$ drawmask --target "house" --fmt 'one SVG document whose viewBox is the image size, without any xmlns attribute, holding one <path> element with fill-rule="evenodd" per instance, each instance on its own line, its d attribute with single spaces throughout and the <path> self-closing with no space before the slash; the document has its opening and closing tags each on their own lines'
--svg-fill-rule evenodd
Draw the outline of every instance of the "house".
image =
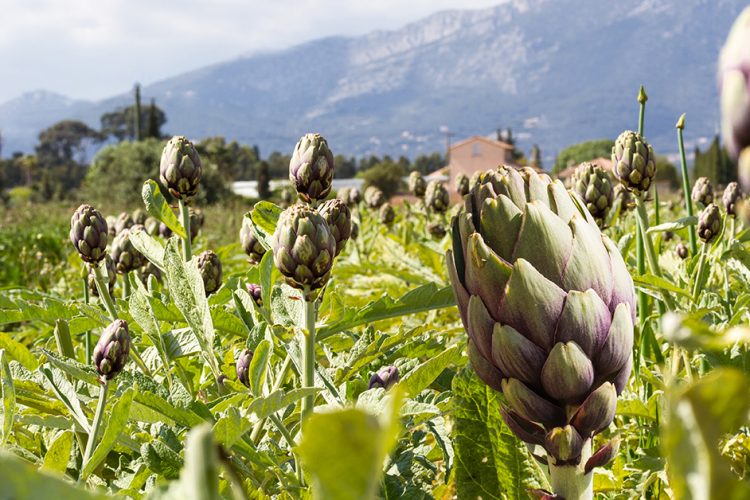
<svg viewBox="0 0 750 500">
<path fill-rule="evenodd" d="M 456 192 L 456 178 L 459 174 L 463 174 L 470 178 L 476 172 L 495 168 L 501 165 L 513 165 L 512 156 L 513 146 L 500 140 L 495 140 L 480 136 L 473 136 L 454 144 L 450 147 L 448 168 L 449 178 L 449 190 Z"/>
</svg>

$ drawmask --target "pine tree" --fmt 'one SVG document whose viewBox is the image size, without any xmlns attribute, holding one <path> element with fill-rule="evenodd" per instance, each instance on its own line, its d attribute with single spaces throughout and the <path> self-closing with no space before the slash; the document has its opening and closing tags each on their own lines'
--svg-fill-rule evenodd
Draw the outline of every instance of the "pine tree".
<svg viewBox="0 0 750 500">
<path fill-rule="evenodd" d="M 148 124 L 147 137 L 152 138 L 160 138 L 161 134 L 160 127 L 157 114 L 157 109 L 155 103 L 155 101 L 152 97 L 150 104 L 149 111 Z"/>
<path fill-rule="evenodd" d="M 135 98 L 135 114 L 134 118 L 135 138 L 137 142 L 143 139 L 141 127 L 142 116 L 141 109 L 141 105 L 140 84 L 136 83 L 134 88 Z"/>
</svg>

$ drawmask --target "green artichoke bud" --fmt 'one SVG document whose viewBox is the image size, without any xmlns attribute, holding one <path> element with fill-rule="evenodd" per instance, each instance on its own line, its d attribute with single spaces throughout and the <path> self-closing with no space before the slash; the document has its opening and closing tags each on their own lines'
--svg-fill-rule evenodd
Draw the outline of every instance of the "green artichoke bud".
<svg viewBox="0 0 750 500">
<path fill-rule="evenodd" d="M 154 236 L 159 233 L 160 225 L 160 221 L 152 217 L 147 217 L 144 223 L 144 227 L 149 235 Z"/>
<path fill-rule="evenodd" d="M 399 372 L 397 367 L 391 365 L 382 368 L 370 378 L 367 390 L 380 387 L 387 390 L 399 381 Z"/>
<path fill-rule="evenodd" d="M 350 238 L 352 241 L 356 241 L 358 237 L 359 233 L 359 226 L 356 222 L 352 222 L 352 227 L 351 231 Z"/>
<path fill-rule="evenodd" d="M 116 283 L 117 275 L 114 263 L 112 259 L 109 255 L 106 255 L 105 260 L 106 274 L 108 290 L 111 296 L 115 284 Z M 90 293 L 94 296 L 98 297 L 99 295 L 98 289 L 95 282 L 95 274 L 93 266 L 101 264 L 93 264 L 88 267 L 87 282 Z"/>
<path fill-rule="evenodd" d="M 108 235 L 114 237 L 116 234 L 115 225 L 116 227 L 117 218 L 113 216 L 110 215 L 105 218 L 107 224 L 108 230 Z"/>
<path fill-rule="evenodd" d="M 463 210 L 452 220 L 453 247 L 447 257 L 450 277 L 462 321 L 469 336 L 468 351 L 472 367 L 486 384 L 504 394 L 507 406 L 503 411 L 504 420 L 519 438 L 529 443 L 543 445 L 557 465 L 580 463 L 579 437 L 584 443 L 611 423 L 614 416 L 617 395 L 624 389 L 631 371 L 635 301 L 633 282 L 616 245 L 601 232 L 592 216 L 561 183 L 530 169 L 500 168 L 483 174 L 465 198 Z"/>
<path fill-rule="evenodd" d="M 722 203 L 723 203 L 727 213 L 732 216 L 736 216 L 736 204 L 741 200 L 742 196 L 741 188 L 737 182 L 730 182 L 725 189 L 722 196 Z"/>
<path fill-rule="evenodd" d="M 459 195 L 464 196 L 469 193 L 470 187 L 470 182 L 468 177 L 465 174 L 461 173 L 456 176 L 456 190 Z"/>
<path fill-rule="evenodd" d="M 375 209 L 380 207 L 386 202 L 384 194 L 380 189 L 374 186 L 370 186 L 365 189 L 364 195 L 364 201 L 370 208 Z"/>
<path fill-rule="evenodd" d="M 395 211 L 390 203 L 385 203 L 380 207 L 379 214 L 379 218 L 381 223 L 387 226 L 389 226 L 394 222 L 395 218 Z"/>
<path fill-rule="evenodd" d="M 165 223 L 161 222 L 159 226 L 158 234 L 163 238 L 167 239 L 171 237 L 173 233 L 172 231 Z"/>
<path fill-rule="evenodd" d="M 349 195 L 349 199 L 348 204 L 351 206 L 357 206 L 362 200 L 362 196 L 358 188 L 354 187 L 350 188 Z"/>
<path fill-rule="evenodd" d="M 709 243 L 714 240 L 721 230 L 722 224 L 722 218 L 719 209 L 715 204 L 711 203 L 703 210 L 699 216 L 698 223 L 698 235 L 705 243 Z"/>
<path fill-rule="evenodd" d="M 198 209 L 193 209 L 189 209 L 190 224 L 191 240 L 194 240 L 199 234 L 203 226 L 205 219 L 204 215 L 202 211 Z"/>
<path fill-rule="evenodd" d="M 236 361 L 236 369 L 237 379 L 244 385 L 249 388 L 250 387 L 249 376 L 249 369 L 253 356 L 253 352 L 248 349 L 246 349 L 241 352 Z"/>
<path fill-rule="evenodd" d="M 425 192 L 424 198 L 426 206 L 436 212 L 441 213 L 447 211 L 450 205 L 449 194 L 443 183 L 433 180 L 428 183 Z"/>
<path fill-rule="evenodd" d="M 162 282 L 162 274 L 161 269 L 151 262 L 147 261 L 144 266 L 141 267 L 139 271 L 139 275 L 142 283 L 146 286 L 148 286 L 148 281 L 152 275 L 157 282 Z"/>
<path fill-rule="evenodd" d="M 705 207 L 713 202 L 713 187 L 711 181 L 706 177 L 701 177 L 696 180 L 691 193 L 691 198 L 693 202 L 698 203 L 702 206 Z"/>
<path fill-rule="evenodd" d="M 737 158 L 742 149 L 750 146 L 750 49 L 750 7 L 746 7 L 738 17 L 732 27 L 720 54 L 718 75 L 721 107 L 722 136 L 725 142 L 727 149 L 733 158 Z M 750 186 L 742 184 L 747 190 Z"/>
<path fill-rule="evenodd" d="M 132 214 L 132 219 L 135 225 L 136 224 L 145 225 L 146 220 L 147 218 L 147 214 L 141 209 L 136 209 Z"/>
<path fill-rule="evenodd" d="M 652 146 L 639 134 L 632 131 L 624 131 L 617 139 L 612 149 L 611 158 L 615 175 L 620 182 L 637 196 L 642 192 L 647 192 L 656 173 L 655 155 Z"/>
<path fill-rule="evenodd" d="M 243 217 L 243 222 L 239 234 L 241 246 L 243 250 L 248 256 L 251 264 L 259 264 L 266 251 L 266 249 L 256 236 L 252 229 L 252 225 L 249 219 Z"/>
<path fill-rule="evenodd" d="M 608 173 L 596 164 L 585 162 L 578 166 L 572 176 L 572 189 L 583 201 L 591 214 L 596 219 L 600 221 L 604 220 L 613 204 L 614 198 L 614 189 Z"/>
<path fill-rule="evenodd" d="M 114 231 L 116 235 L 122 232 L 123 230 L 128 229 L 134 225 L 135 223 L 131 215 L 127 212 L 121 212 L 117 218 L 115 222 Z"/>
<path fill-rule="evenodd" d="M 197 193 L 202 174 L 201 160 L 193 144 L 185 136 L 174 136 L 166 145 L 163 150 L 160 165 L 160 181 L 168 190 L 172 196 L 178 199 L 189 199 Z"/>
<path fill-rule="evenodd" d="M 334 159 L 325 138 L 319 134 L 306 134 L 297 143 L 289 164 L 289 178 L 300 198 L 308 203 L 319 200 L 324 200 L 331 191 L 334 169 Z"/>
<path fill-rule="evenodd" d="M 446 228 L 441 223 L 432 222 L 427 224 L 426 228 L 431 237 L 436 240 L 442 240 L 446 233 Z"/>
<path fill-rule="evenodd" d="M 126 274 L 143 266 L 146 262 L 146 258 L 139 252 L 135 248 L 130 241 L 130 235 L 135 232 L 140 230 L 144 230 L 142 226 L 135 225 L 128 229 L 125 229 L 117 235 L 112 243 L 111 254 L 117 273 L 122 274 Z"/>
<path fill-rule="evenodd" d="M 258 307 L 262 307 L 263 302 L 262 301 L 262 290 L 260 285 L 253 283 L 248 283 L 246 287 L 248 292 L 255 303 Z"/>
<path fill-rule="evenodd" d="M 96 264 L 105 258 L 108 238 L 108 227 L 105 219 L 95 208 L 88 204 L 80 205 L 71 218 L 71 227 L 69 235 L 71 241 L 78 252 L 82 260 L 86 262 Z"/>
<path fill-rule="evenodd" d="M 306 299 L 310 300 L 317 296 L 317 291 L 327 283 L 336 253 L 336 241 L 325 219 L 316 211 L 304 205 L 294 205 L 283 212 L 279 218 L 272 242 L 275 265 L 285 277 L 288 284 L 303 291 Z"/>
<path fill-rule="evenodd" d="M 424 196 L 425 191 L 426 187 L 426 182 L 424 178 L 419 171 L 412 171 L 409 176 L 408 183 L 408 188 L 410 193 L 415 196 L 420 198 Z"/>
<path fill-rule="evenodd" d="M 347 242 L 351 235 L 352 226 L 350 209 L 342 199 L 335 198 L 325 201 L 319 208 L 319 213 L 327 222 L 336 242 L 336 251 L 335 255 L 338 256 L 343 250 Z"/>
<path fill-rule="evenodd" d="M 679 257 L 683 260 L 684 260 L 688 257 L 689 253 L 688 248 L 684 243 L 679 243 L 676 248 L 676 252 Z"/>
<path fill-rule="evenodd" d="M 618 183 L 614 188 L 613 191 L 614 202 L 620 203 L 620 209 L 623 213 L 627 211 L 632 210 L 635 206 L 635 201 L 630 191 L 623 185 Z"/>
<path fill-rule="evenodd" d="M 348 205 L 349 205 L 350 188 L 348 187 L 344 187 L 340 189 L 339 189 L 336 194 L 336 198 L 341 200 Z"/>
<path fill-rule="evenodd" d="M 93 361 L 96 369 L 99 374 L 102 381 L 110 380 L 119 374 L 123 369 L 128 360 L 131 341 L 127 322 L 123 320 L 117 319 L 108 325 L 102 333 L 93 351 Z"/>
<path fill-rule="evenodd" d="M 221 287 L 222 281 L 222 265 L 218 256 L 214 251 L 207 250 L 198 255 L 197 263 L 200 274 L 204 284 L 204 289 L 207 296 L 215 292 Z"/>
</svg>

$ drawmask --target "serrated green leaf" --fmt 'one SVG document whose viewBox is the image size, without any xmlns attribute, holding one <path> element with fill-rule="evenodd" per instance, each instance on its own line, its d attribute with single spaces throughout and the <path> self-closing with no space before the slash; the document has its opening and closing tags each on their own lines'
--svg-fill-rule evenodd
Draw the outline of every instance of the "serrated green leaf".
<svg viewBox="0 0 750 500">
<path fill-rule="evenodd" d="M 258 345 L 253 353 L 252 359 L 249 368 L 249 379 L 251 392 L 256 396 L 262 394 L 266 374 L 271 350 L 271 343 L 267 340 L 262 340 Z"/>
<path fill-rule="evenodd" d="M 69 461 L 75 434 L 71 431 L 65 431 L 60 433 L 50 445 L 44 457 L 44 461 L 41 468 L 48 471 L 60 473 L 65 473 Z"/>
<path fill-rule="evenodd" d="M 102 425 L 104 432 L 101 439 L 97 444 L 88 462 L 83 465 L 81 472 L 81 477 L 86 478 L 91 474 L 101 461 L 105 459 L 107 455 L 114 446 L 118 438 L 125 428 L 129 417 L 130 408 L 138 388 L 128 387 L 121 395 L 112 408 L 106 423 Z M 89 435 L 89 439 L 96 439 L 96 436 Z"/>
<path fill-rule="evenodd" d="M 159 268 L 163 270 L 164 266 L 163 262 L 164 252 L 164 248 L 161 243 L 151 236 L 145 231 L 135 231 L 130 234 L 129 241 L 134 245 L 135 249 L 145 256 L 148 260 Z"/>
<path fill-rule="evenodd" d="M 0 332 L 0 349 L 4 349 L 8 357 L 17 361 L 23 365 L 27 369 L 31 371 L 36 370 L 38 367 L 37 357 L 32 354 L 24 345 L 14 340 L 7 333 Z"/>
<path fill-rule="evenodd" d="M 13 379 L 10 370 L 5 349 L 0 349 L 0 394 L 2 397 L 2 438 L 0 445 L 4 445 L 7 441 L 12 431 L 16 410 L 16 393 Z"/>
<path fill-rule="evenodd" d="M 457 363 L 461 358 L 461 347 L 455 346 L 420 364 L 417 368 L 416 368 L 405 375 L 399 384 L 403 386 L 409 396 L 413 397 L 426 388 L 449 366 Z"/>
</svg>

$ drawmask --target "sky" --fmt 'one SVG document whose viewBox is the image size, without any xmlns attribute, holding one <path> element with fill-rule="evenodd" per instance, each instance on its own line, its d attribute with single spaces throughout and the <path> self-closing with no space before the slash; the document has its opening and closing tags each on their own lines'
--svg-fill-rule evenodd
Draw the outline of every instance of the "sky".
<svg viewBox="0 0 750 500">
<path fill-rule="evenodd" d="M 505 0 L 213 0 L 0 0 L 0 103 L 34 90 L 48 90 L 74 98 L 95 100 L 130 90 L 135 82 L 147 84 L 194 69 L 254 52 L 281 49 L 306 41 L 333 35 L 357 35 L 380 29 L 394 29 L 438 11 L 447 9 L 491 7 Z"/>
</svg>

